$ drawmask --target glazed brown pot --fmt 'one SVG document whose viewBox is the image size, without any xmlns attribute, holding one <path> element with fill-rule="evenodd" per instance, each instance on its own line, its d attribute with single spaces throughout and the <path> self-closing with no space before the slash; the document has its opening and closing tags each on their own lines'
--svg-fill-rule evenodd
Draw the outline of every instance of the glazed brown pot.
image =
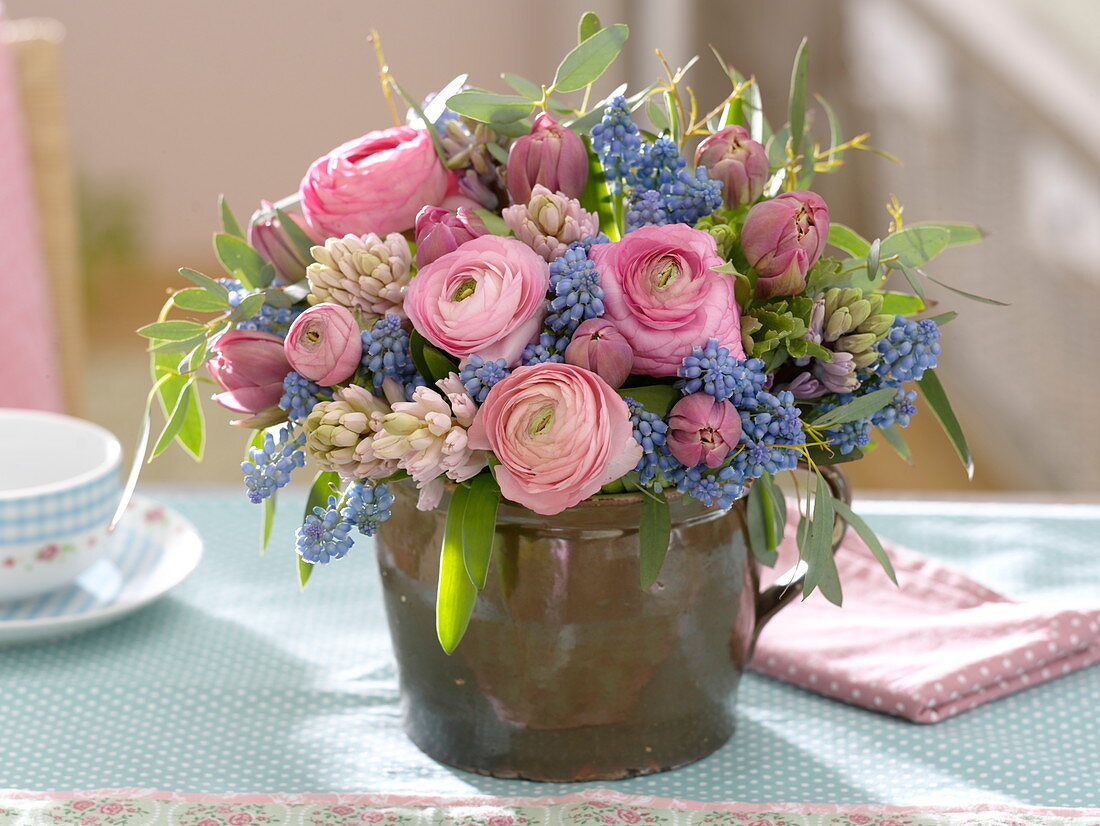
<svg viewBox="0 0 1100 826">
<path fill-rule="evenodd" d="M 671 500 L 672 539 L 658 582 L 644 592 L 639 583 L 640 494 L 597 497 L 554 517 L 543 517 L 515 505 L 501 504 L 488 583 L 478 599 L 466 636 L 452 655 L 444 654 L 436 638 L 434 610 L 447 500 L 433 513 L 415 510 L 416 490 L 396 484 L 392 518 L 383 524 L 375 541 L 398 668 L 406 731 L 415 744 L 435 760 L 466 770 L 500 777 L 552 781 L 611 779 L 663 771 L 701 759 L 725 743 L 734 731 L 737 686 L 763 622 L 800 593 L 800 580 L 759 591 L 759 570 L 748 548 L 744 498 L 726 512 L 708 510 L 693 500 Z M 841 476 L 829 474 L 836 494 L 846 495 Z"/>
</svg>

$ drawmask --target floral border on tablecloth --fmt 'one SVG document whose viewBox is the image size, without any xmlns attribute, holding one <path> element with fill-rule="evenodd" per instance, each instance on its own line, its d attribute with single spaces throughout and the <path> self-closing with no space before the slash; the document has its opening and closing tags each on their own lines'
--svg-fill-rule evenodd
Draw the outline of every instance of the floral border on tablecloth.
<svg viewBox="0 0 1100 826">
<path fill-rule="evenodd" d="M 201 795 L 132 789 L 79 792 L 0 791 L 0 826 L 267 826 L 546 826 L 1059 826 L 1100 826 L 1100 809 L 1025 808 L 996 805 L 960 807 L 908 807 L 864 805 L 714 803 L 629 795 L 598 789 L 560 797 L 524 798 L 484 797 L 439 797 L 380 794 L 247 794 Z"/>
</svg>

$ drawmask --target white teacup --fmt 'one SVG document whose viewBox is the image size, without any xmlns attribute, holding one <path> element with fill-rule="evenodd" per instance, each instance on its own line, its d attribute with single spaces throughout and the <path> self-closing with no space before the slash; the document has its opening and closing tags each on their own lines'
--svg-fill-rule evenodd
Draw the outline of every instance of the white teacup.
<svg viewBox="0 0 1100 826">
<path fill-rule="evenodd" d="M 30 410 L 0 409 L 0 601 L 24 598 L 50 591 L 69 584 L 106 553 L 108 526 L 121 497 L 120 473 L 121 448 L 116 437 L 98 425 L 65 415 Z"/>
</svg>

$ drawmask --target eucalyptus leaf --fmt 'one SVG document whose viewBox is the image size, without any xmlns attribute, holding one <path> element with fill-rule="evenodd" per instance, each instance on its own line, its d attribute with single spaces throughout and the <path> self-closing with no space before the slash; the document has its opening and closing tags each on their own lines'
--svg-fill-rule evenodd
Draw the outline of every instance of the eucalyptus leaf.
<svg viewBox="0 0 1100 826">
<path fill-rule="evenodd" d="M 890 262 L 889 266 L 896 268 L 903 266 L 914 267 L 920 266 L 935 257 L 946 248 L 950 239 L 950 232 L 943 227 L 914 225 L 891 234 L 881 241 L 881 259 L 897 257 L 896 261 Z"/>
<path fill-rule="evenodd" d="M 245 235 L 239 223 L 233 213 L 224 194 L 219 196 L 219 210 L 221 217 L 222 223 L 225 233 L 239 238 L 244 239 Z"/>
<path fill-rule="evenodd" d="M 971 452 L 961 426 L 952 408 L 946 393 L 934 370 L 928 369 L 917 383 L 921 391 L 959 457 L 969 478 L 973 477 L 974 466 Z"/>
<path fill-rule="evenodd" d="M 389 81 L 424 124 L 427 132 L 433 144 L 434 149 L 441 163 L 446 164 L 448 158 L 438 130 L 432 124 L 417 100 L 410 95 L 391 75 Z M 448 107 L 453 96 L 445 97 L 441 93 L 440 98 L 446 102 Z"/>
<path fill-rule="evenodd" d="M 866 257 L 866 265 L 867 277 L 871 283 L 877 283 L 882 253 L 882 244 L 881 240 L 876 238 L 870 244 Z"/>
<path fill-rule="evenodd" d="M 597 80 L 619 54 L 629 35 L 629 28 L 624 24 L 615 24 L 596 32 L 579 44 L 563 59 L 556 72 L 552 86 L 555 90 L 563 92 L 576 91 Z"/>
<path fill-rule="evenodd" d="M 169 341 L 183 341 L 205 333 L 206 326 L 197 322 L 182 320 L 173 320 L 171 321 L 155 322 L 138 329 L 137 333 L 145 338 Z"/>
<path fill-rule="evenodd" d="M 819 429 L 833 427 L 837 425 L 856 421 L 870 416 L 890 403 L 897 393 L 897 388 L 889 387 L 884 387 L 857 398 L 848 403 L 832 409 L 811 422 L 812 426 Z"/>
<path fill-rule="evenodd" d="M 596 13 L 589 11 L 582 15 L 578 27 L 578 43 L 582 43 L 590 38 L 601 30 L 602 26 L 599 18 Z"/>
<path fill-rule="evenodd" d="M 480 589 L 485 587 L 494 542 L 497 512 L 501 497 L 500 489 L 491 473 L 484 472 L 471 479 L 468 484 L 469 492 L 463 519 L 462 530 L 463 557 L 466 570 L 476 587 Z"/>
<path fill-rule="evenodd" d="M 986 237 L 986 233 L 978 226 L 974 224 L 966 223 L 920 222 L 911 226 L 918 228 L 938 228 L 947 230 L 949 234 L 948 246 L 966 245 L 980 242 Z"/>
<path fill-rule="evenodd" d="M 516 122 L 532 114 L 535 108 L 534 103 L 522 96 L 497 94 L 471 90 L 466 90 L 452 96 L 447 103 L 448 107 L 457 113 L 471 118 L 477 121 L 492 124 L 507 124 Z"/>
<path fill-rule="evenodd" d="M 898 581 L 891 562 L 879 539 L 871 528 L 845 502 L 832 498 L 832 506 L 843 520 L 851 527 L 866 544 L 891 580 L 897 585 Z"/>
<path fill-rule="evenodd" d="M 184 385 L 175 400 L 174 406 L 159 437 L 155 443 L 149 458 L 150 462 L 166 450 L 182 428 L 187 412 L 194 399 L 194 395 L 190 392 L 193 388 L 193 379 L 189 379 Z"/>
<path fill-rule="evenodd" d="M 803 38 L 796 53 L 791 79 L 788 106 L 788 122 L 793 154 L 797 156 L 801 145 L 805 124 L 807 68 L 807 39 Z"/>
<path fill-rule="evenodd" d="M 255 290 L 264 288 L 270 284 L 274 274 L 273 268 L 267 265 L 262 256 L 251 247 L 243 239 L 224 233 L 217 233 L 214 237 L 215 253 L 228 274 L 240 280 L 245 287 Z"/>
<path fill-rule="evenodd" d="M 470 489 L 460 485 L 455 490 L 450 502 L 441 551 L 436 610 L 437 636 L 444 651 L 449 655 L 455 650 L 467 630 L 477 596 L 477 589 L 466 569 L 463 551 L 463 525 Z"/>
<path fill-rule="evenodd" d="M 900 269 L 907 282 L 922 302 L 927 303 L 927 297 L 925 292 L 923 286 L 911 267 L 903 264 Z"/>
<path fill-rule="evenodd" d="M 828 235 L 828 243 L 842 250 L 855 258 L 862 258 L 867 256 L 870 250 L 870 243 L 852 228 L 840 223 L 831 223 Z"/>
<path fill-rule="evenodd" d="M 542 100 L 543 92 L 540 86 L 534 82 L 516 74 L 510 73 L 504 73 L 500 76 L 509 86 L 521 96 L 534 103 Z"/>
<path fill-rule="evenodd" d="M 1009 303 L 967 292 L 949 285 L 929 275 L 917 267 L 916 272 L 936 284 L 958 295 L 977 302 L 1001 307 L 1010 306 Z"/>
<path fill-rule="evenodd" d="M 842 132 L 839 120 L 832 106 L 828 103 L 826 99 L 820 95 L 815 94 L 815 98 L 826 114 L 830 131 L 830 144 L 827 155 L 828 160 L 832 160 L 835 154 L 835 148 L 843 142 Z"/>
<path fill-rule="evenodd" d="M 648 589 L 656 582 L 664 562 L 671 536 L 671 522 L 669 506 L 662 492 L 643 498 L 639 532 L 640 550 L 640 581 L 643 589 Z"/>
<path fill-rule="evenodd" d="M 244 298 L 240 302 L 233 310 L 229 317 L 230 322 L 239 322 L 252 318 L 261 308 L 265 302 L 266 297 L 264 293 L 255 293 Z"/>
<path fill-rule="evenodd" d="M 180 268 L 179 273 L 193 283 L 221 299 L 227 306 L 229 294 L 226 286 L 207 276 L 194 270 L 187 268 Z"/>
<path fill-rule="evenodd" d="M 453 95 L 463 90 L 468 80 L 468 74 L 463 73 L 455 77 L 433 96 L 431 100 L 423 106 L 418 116 L 424 121 L 424 127 L 434 126 L 445 113 L 447 100 Z"/>
<path fill-rule="evenodd" d="M 833 538 L 835 511 L 833 498 L 824 477 L 818 473 L 814 499 L 813 516 L 810 522 L 806 563 L 808 567 L 804 588 L 804 597 L 819 588 L 825 598 L 839 606 L 842 601 L 842 591 L 833 551 Z"/>
<path fill-rule="evenodd" d="M 181 308 L 201 312 L 218 312 L 226 310 L 229 305 L 207 290 L 198 287 L 183 289 L 173 295 L 172 300 L 175 305 Z"/>
<path fill-rule="evenodd" d="M 950 311 L 930 317 L 931 320 L 941 327 L 957 318 L 959 314 L 954 311 Z"/>
<path fill-rule="evenodd" d="M 176 354 L 189 352 L 199 345 L 207 340 L 207 335 L 205 330 L 200 334 L 184 340 L 175 341 L 169 340 L 152 340 L 149 352 L 156 354 Z"/>
<path fill-rule="evenodd" d="M 670 123 L 668 117 L 663 109 L 656 102 L 651 100 L 645 104 L 645 109 L 646 113 L 657 132 L 669 131 L 670 127 Z"/>
</svg>

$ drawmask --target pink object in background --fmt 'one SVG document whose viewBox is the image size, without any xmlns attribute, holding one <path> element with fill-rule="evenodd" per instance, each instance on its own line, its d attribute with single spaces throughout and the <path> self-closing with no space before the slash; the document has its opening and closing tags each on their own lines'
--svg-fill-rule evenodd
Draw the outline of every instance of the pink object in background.
<svg viewBox="0 0 1100 826">
<path fill-rule="evenodd" d="M 0 407 L 32 408 L 59 411 L 63 409 L 61 369 L 57 336 L 39 230 L 28 150 L 25 140 L 13 58 L 5 40 L 0 36 L 0 296 L 0 396 Z M 4 10 L 0 3 L 0 33 L 5 25 Z"/>
<path fill-rule="evenodd" d="M 850 530 L 836 558 L 844 591 L 843 608 L 834 607 L 818 593 L 778 613 L 762 632 L 750 667 L 755 671 L 839 700 L 922 723 L 936 722 L 1022 689 L 1100 662 L 1100 610 L 1014 602 L 957 572 L 908 549 L 884 542 L 901 586 L 894 587 L 862 541 Z M 786 570 L 798 559 L 792 530 L 781 545 L 776 571 Z"/>
</svg>

